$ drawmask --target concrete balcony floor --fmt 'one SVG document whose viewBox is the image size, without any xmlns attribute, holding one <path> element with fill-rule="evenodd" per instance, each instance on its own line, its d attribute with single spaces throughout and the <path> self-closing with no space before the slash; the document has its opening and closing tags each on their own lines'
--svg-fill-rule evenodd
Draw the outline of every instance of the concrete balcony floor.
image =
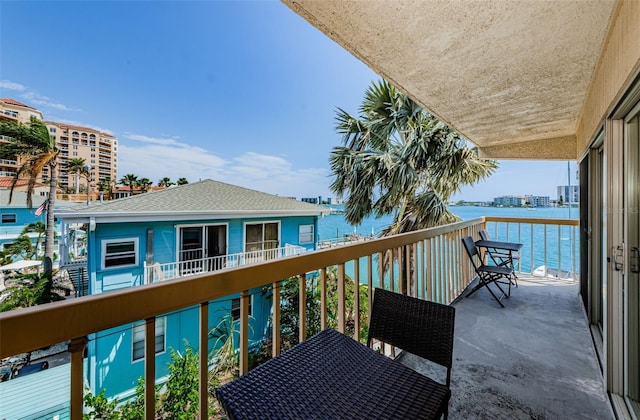
<svg viewBox="0 0 640 420">
<path fill-rule="evenodd" d="M 452 398 L 449 405 L 449 419 L 613 419 L 614 415 L 607 396 L 592 340 L 578 292 L 578 283 L 543 279 L 520 274 L 519 288 L 512 287 L 511 298 L 502 300 L 506 307 L 502 309 L 484 288 L 469 297 L 463 297 L 457 302 L 453 367 L 452 372 Z M 401 354 L 400 361 L 431 377 L 444 378 L 442 371 L 409 354 Z"/>
</svg>

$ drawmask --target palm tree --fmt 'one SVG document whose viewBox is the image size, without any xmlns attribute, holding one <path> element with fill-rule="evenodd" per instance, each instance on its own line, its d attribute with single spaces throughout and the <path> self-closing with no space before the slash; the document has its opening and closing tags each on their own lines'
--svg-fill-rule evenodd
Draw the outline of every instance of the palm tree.
<svg viewBox="0 0 640 420">
<path fill-rule="evenodd" d="M 42 241 L 42 239 L 46 234 L 46 228 L 45 224 L 41 221 L 37 221 L 32 223 L 27 224 L 23 229 L 21 234 L 37 233 L 37 235 L 35 243 L 33 247 L 33 254 L 29 257 L 32 258 L 37 257 L 38 250 Z"/>
<path fill-rule="evenodd" d="M 497 166 L 496 162 L 479 159 L 476 150 L 469 147 L 464 139 L 386 81 L 382 80 L 369 87 L 366 92 L 357 119 L 338 107 L 336 121 L 336 131 L 342 135 L 343 146 L 333 148 L 330 157 L 332 174 L 335 178 L 330 187 L 332 191 L 345 198 L 345 218 L 353 226 L 360 224 L 364 218 L 373 215 L 377 217 L 393 214 L 393 223 L 380 234 L 388 236 L 454 222 L 460 219 L 448 210 L 446 205 L 452 195 L 464 185 L 472 185 L 492 174 Z M 386 255 L 385 267 L 389 267 L 391 255 Z M 399 262 L 403 271 L 407 266 L 406 261 Z M 411 258 L 407 253 L 403 253 L 404 258 Z M 402 290 L 406 287 L 403 281 Z"/>
<path fill-rule="evenodd" d="M 138 181 L 138 177 L 136 175 L 132 174 L 127 174 L 121 178 L 119 182 L 120 184 L 124 186 L 128 186 L 130 191 L 130 194 L 133 195 L 133 191 L 135 186 L 136 186 Z"/>
<path fill-rule="evenodd" d="M 464 185 L 472 185 L 492 174 L 497 166 L 496 162 L 479 159 L 476 150 L 469 147 L 464 139 L 393 86 L 383 80 L 369 87 L 361 104 L 359 119 L 341 109 L 337 110 L 337 132 L 341 134 L 344 146 L 334 148 L 330 157 L 332 173 L 335 178 L 331 186 L 332 191 L 345 197 L 345 217 L 350 224 L 357 225 L 368 215 L 380 216 L 393 214 L 394 218 L 392 225 L 384 231 L 382 235 L 391 235 L 434 226 L 460 220 L 445 207 L 450 197 Z"/>
<path fill-rule="evenodd" d="M 150 188 L 152 185 L 154 183 L 147 178 L 142 178 L 137 181 L 136 186 L 138 186 L 142 191 L 143 192 L 147 192 Z"/>
<path fill-rule="evenodd" d="M 180 186 L 181 185 L 185 185 L 189 183 L 187 179 L 183 177 L 180 177 L 176 182 L 176 184 Z"/>
<path fill-rule="evenodd" d="M 55 204 L 57 180 L 57 169 L 59 150 L 56 145 L 55 139 L 49 135 L 49 131 L 43 122 L 32 117 L 28 124 L 19 124 L 12 121 L 0 122 L 0 135 L 7 136 L 9 141 L 0 145 L 0 157 L 20 158 L 22 163 L 13 179 L 9 200 L 11 202 L 13 192 L 18 180 L 22 178 L 27 178 L 27 206 L 32 209 L 32 198 L 37 178 L 41 175 L 43 168 L 48 167 L 49 177 L 49 195 L 46 204 L 46 226 L 44 260 L 44 276 L 51 279 L 53 266 L 54 248 L 54 229 L 55 225 L 53 211 Z"/>
<path fill-rule="evenodd" d="M 163 187 L 169 187 L 174 184 L 170 179 L 169 177 L 164 177 L 158 181 L 158 186 Z"/>
<path fill-rule="evenodd" d="M 114 185 L 115 187 L 115 181 L 109 176 L 107 176 L 99 180 L 97 185 L 98 191 L 102 192 L 107 191 L 108 195 L 108 200 L 111 200 L 112 192 Z"/>
<path fill-rule="evenodd" d="M 80 175 L 88 177 L 88 168 L 85 163 L 85 158 L 70 158 L 66 164 L 67 171 L 71 174 L 75 174 L 75 195 L 79 194 L 79 179 Z"/>
</svg>

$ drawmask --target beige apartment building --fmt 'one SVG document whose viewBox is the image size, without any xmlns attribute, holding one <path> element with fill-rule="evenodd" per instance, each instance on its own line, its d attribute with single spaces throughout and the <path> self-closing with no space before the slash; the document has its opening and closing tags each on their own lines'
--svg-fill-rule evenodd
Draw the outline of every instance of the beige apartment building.
<svg viewBox="0 0 640 420">
<path fill-rule="evenodd" d="M 15 100 L 7 98 L 0 98 L 0 121 L 14 121 L 20 123 L 28 122 L 33 117 L 43 120 L 43 116 L 41 112 L 34 108 Z M 0 177 L 11 176 L 15 176 L 18 166 L 18 162 L 13 159 L 0 159 Z M 0 134 L 0 143 L 5 141 Z"/>
<path fill-rule="evenodd" d="M 49 130 L 50 134 L 55 140 L 60 151 L 58 171 L 58 183 L 61 188 L 68 188 L 73 190 L 75 186 L 75 176 L 66 170 L 66 165 L 69 160 L 75 158 L 82 158 L 89 167 L 89 180 L 94 188 L 98 180 L 108 177 L 117 179 L 117 161 L 118 147 L 117 138 L 107 133 L 87 127 L 78 126 L 52 121 L 44 121 Z M 43 121 L 43 113 L 34 108 L 15 100 L 7 98 L 0 98 L 0 119 L 25 123 L 33 117 Z M 0 176 L 14 176 L 19 165 L 18 160 L 0 159 Z M 79 177 L 78 182 L 86 188 L 87 181 L 86 177 Z M 48 168 L 45 168 L 42 173 L 44 182 L 49 178 Z M 0 142 L 5 141 L 1 137 Z"/>
<path fill-rule="evenodd" d="M 112 135 L 90 128 L 49 121 L 45 121 L 51 136 L 55 138 L 60 151 L 58 180 L 60 187 L 75 189 L 75 175 L 67 173 L 66 164 L 70 159 L 82 158 L 89 167 L 89 178 L 93 186 L 99 180 L 108 177 L 115 180 L 117 176 L 117 139 Z M 86 188 L 87 181 L 86 177 L 79 177 L 79 184 Z M 43 177 L 48 177 L 47 168 L 43 172 Z"/>
</svg>

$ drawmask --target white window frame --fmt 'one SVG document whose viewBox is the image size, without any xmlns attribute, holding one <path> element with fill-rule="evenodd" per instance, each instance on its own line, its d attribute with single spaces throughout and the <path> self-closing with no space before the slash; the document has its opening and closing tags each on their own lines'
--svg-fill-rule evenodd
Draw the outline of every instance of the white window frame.
<svg viewBox="0 0 640 420">
<path fill-rule="evenodd" d="M 131 344 L 132 342 L 131 351 L 131 357 L 132 363 L 142 361 L 145 359 L 144 349 L 145 331 L 146 322 L 140 322 L 132 326 Z M 156 318 L 155 327 L 155 340 L 154 340 L 156 347 L 155 354 L 158 355 L 166 352 L 166 316 Z M 143 343 L 143 353 L 141 357 L 135 357 L 135 344 L 141 342 Z M 162 347 L 159 351 L 157 348 L 157 342 L 155 342 L 159 336 L 163 336 Z M 143 337 L 140 339 L 136 339 L 136 335 Z"/>
<path fill-rule="evenodd" d="M 276 248 L 279 248 L 282 243 L 282 225 L 281 220 L 275 219 L 277 220 L 252 221 L 244 222 L 243 227 L 243 252 L 247 252 L 247 245 L 246 241 L 247 227 L 249 225 L 255 225 L 262 224 L 263 228 L 262 243 L 264 244 L 264 229 L 264 225 L 276 223 L 278 230 L 278 243 Z M 263 246 L 264 251 L 264 245 Z"/>
<path fill-rule="evenodd" d="M 299 244 L 312 244 L 314 243 L 315 235 L 315 228 L 314 224 L 307 224 L 303 225 L 299 225 L 299 241 L 298 239 Z M 303 231 L 306 227 L 306 229 L 310 228 L 310 232 L 303 232 Z M 305 239 L 308 237 L 310 239 Z"/>
<path fill-rule="evenodd" d="M 0 223 L 3 224 L 16 224 L 17 222 L 17 213 L 3 213 L 0 217 Z M 13 216 L 13 220 L 12 222 L 4 220 L 6 216 Z"/>
<path fill-rule="evenodd" d="M 109 270 L 138 266 L 139 262 L 139 238 L 135 237 L 129 238 L 122 238 L 108 239 L 102 240 L 101 245 L 102 250 L 101 255 L 101 268 L 104 270 Z M 107 245 L 115 243 L 122 243 L 125 242 L 134 242 L 134 249 L 135 263 L 131 264 L 126 264 L 108 267 L 106 267 Z"/>
<path fill-rule="evenodd" d="M 231 314 L 233 322 L 239 321 L 240 317 L 240 299 L 242 298 L 233 298 L 231 301 Z M 254 296 L 252 293 L 249 297 L 249 311 L 248 315 L 252 317 L 253 311 L 253 306 L 254 302 L 253 301 Z M 234 310 L 237 310 L 238 314 L 237 318 L 234 314 Z M 234 309 L 234 303 L 237 302 L 237 309 Z"/>
</svg>

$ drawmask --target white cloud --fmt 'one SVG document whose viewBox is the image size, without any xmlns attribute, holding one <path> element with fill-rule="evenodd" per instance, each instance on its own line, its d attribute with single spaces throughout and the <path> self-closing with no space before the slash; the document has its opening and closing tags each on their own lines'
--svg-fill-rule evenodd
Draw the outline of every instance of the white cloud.
<svg viewBox="0 0 640 420">
<path fill-rule="evenodd" d="M 22 91 L 26 90 L 26 86 L 6 80 L 2 80 L 1 82 L 0 80 L 0 88 L 5 89 L 11 90 Z"/>
<path fill-rule="evenodd" d="M 194 146 L 179 142 L 174 138 L 158 138 L 135 134 L 126 134 L 120 141 L 118 157 L 119 161 L 118 176 L 122 177 L 125 173 L 133 173 L 141 177 L 147 177 L 155 183 L 164 176 L 169 177 L 174 181 L 181 177 L 185 177 L 191 182 L 206 178 L 219 179 L 221 171 L 226 164 L 225 160 L 200 147 Z"/>
<path fill-rule="evenodd" d="M 282 157 L 251 152 L 227 159 L 218 156 L 203 148 L 178 141 L 176 137 L 155 137 L 136 134 L 127 134 L 120 140 L 118 177 L 121 177 L 128 173 L 133 173 L 141 177 L 147 177 L 155 183 L 166 175 L 174 181 L 181 177 L 186 177 L 191 183 L 203 179 L 212 179 L 277 195 L 301 197 L 322 195 L 327 197 L 329 180 L 327 168 L 297 168 L 290 162 Z"/>
<path fill-rule="evenodd" d="M 253 189 L 283 196 L 310 197 L 321 195 L 328 196 L 329 172 L 327 168 L 297 168 L 290 162 L 282 157 L 248 152 L 233 159 L 233 163 L 224 173 L 223 181 Z"/>
<path fill-rule="evenodd" d="M 22 84 L 3 79 L 0 83 L 0 88 L 20 92 L 19 97 L 27 103 L 27 105 L 37 108 L 45 108 L 54 109 L 62 111 L 80 111 L 82 110 L 69 107 L 61 103 L 57 102 L 46 96 L 42 95 Z"/>
<path fill-rule="evenodd" d="M 52 101 L 49 97 L 40 94 L 34 91 L 29 90 L 24 93 L 20 95 L 20 97 L 30 102 L 30 105 L 36 105 L 36 106 L 54 109 L 62 111 L 82 111 L 78 109 L 71 108 L 63 104 Z"/>
</svg>

